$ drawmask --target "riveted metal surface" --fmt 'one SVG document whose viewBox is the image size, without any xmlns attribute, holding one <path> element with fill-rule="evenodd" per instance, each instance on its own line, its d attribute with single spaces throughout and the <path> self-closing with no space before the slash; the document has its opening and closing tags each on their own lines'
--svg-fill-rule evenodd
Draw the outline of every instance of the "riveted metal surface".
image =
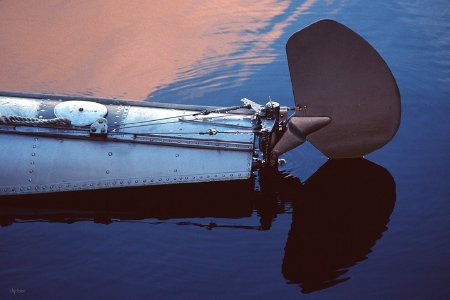
<svg viewBox="0 0 450 300">
<path fill-rule="evenodd" d="M 30 93 L 7 91 L 0 91 L 0 98 L 7 97 L 34 99 L 43 99 L 47 101 L 53 100 L 54 101 L 64 101 L 75 100 L 92 101 L 107 105 L 114 104 L 112 105 L 135 106 L 141 107 L 162 108 L 167 109 L 190 110 L 199 112 L 201 111 L 222 108 L 215 106 L 191 105 L 184 104 L 166 103 L 130 100 L 93 97 L 82 96 L 60 95 L 36 93 Z M 228 114 L 253 115 L 255 111 L 248 109 L 239 109 L 228 112 Z"/>
<path fill-rule="evenodd" d="M 92 181 L 81 181 L 74 183 L 57 183 L 20 185 L 10 186 L 4 186 L 0 187 L 0 195 L 9 195 L 32 194 L 71 191 L 105 189 L 125 187 L 132 187 L 158 185 L 162 185 L 188 183 L 195 183 L 220 181 L 243 180 L 249 179 L 251 176 L 251 172 L 240 172 L 238 173 L 215 173 L 192 176 L 166 177 L 150 177 L 127 179 L 100 180 Z"/>
<path fill-rule="evenodd" d="M 37 113 L 36 117 L 40 119 L 51 119 L 56 117 L 54 110 L 55 106 L 61 102 L 59 101 L 55 101 L 41 100 L 40 103 Z M 20 105 L 20 103 L 17 103 L 17 105 Z"/>
<path fill-rule="evenodd" d="M 133 105 L 127 106 L 125 102 L 112 100 L 109 104 L 105 99 L 103 104 L 107 107 L 109 132 L 107 136 L 90 136 L 89 128 L 73 127 L 39 127 L 22 125 L 18 126 L 0 126 L 0 159 L 2 163 L 2 171 L 0 175 L 0 195 L 23 194 L 110 188 L 114 187 L 170 184 L 196 182 L 239 180 L 248 179 L 251 175 L 251 167 L 255 138 L 252 115 L 246 115 L 222 113 L 211 113 L 204 115 L 195 109 L 180 109 Z M 8 107 L 8 114 L 48 119 L 55 117 L 51 113 L 53 109 L 69 99 L 28 99 L 0 96 L 0 100 Z"/>
<path fill-rule="evenodd" d="M 20 116 L 30 118 L 36 118 L 38 110 L 41 105 L 41 101 L 39 100 L 23 98 L 13 97 L 0 97 L 0 115 L 9 116 Z"/>
<path fill-rule="evenodd" d="M 225 150 L 244 151 L 248 152 L 254 150 L 254 144 L 249 142 L 234 142 L 218 140 L 213 140 L 160 136 L 157 135 L 139 134 L 110 133 L 106 136 L 95 137 L 89 130 L 81 130 L 54 128 L 44 128 L 28 126 L 20 126 L 16 127 L 10 126 L 2 126 L 0 129 L 0 133 L 7 134 L 14 134 L 53 138 L 87 140 L 99 140 L 103 142 L 137 143 L 142 144 L 169 146 L 221 150 Z"/>
<path fill-rule="evenodd" d="M 136 107 L 130 107 L 127 117 L 123 121 L 123 126 L 118 128 L 118 132 L 142 133 L 157 134 L 164 134 L 169 136 L 180 137 L 199 138 L 199 133 L 203 133 L 214 127 L 218 132 L 218 135 L 202 135 L 201 138 L 215 140 L 219 139 L 223 141 L 238 142 L 249 142 L 253 143 L 254 135 L 252 131 L 252 116 L 211 113 L 206 116 L 203 115 L 192 116 L 196 111 L 169 109 Z M 230 125 L 235 125 L 240 128 L 230 128 Z M 210 124 L 211 120 L 215 124 Z M 190 120 L 187 124 L 186 120 Z"/>
<path fill-rule="evenodd" d="M 62 102 L 55 106 L 54 112 L 57 117 L 70 119 L 72 125 L 79 126 L 83 126 L 90 125 L 95 122 L 99 118 L 105 117 L 108 111 L 105 105 L 90 101 L 66 101 Z"/>
<path fill-rule="evenodd" d="M 108 188 L 124 186 L 133 186 L 171 184 L 193 182 L 236 180 L 248 179 L 251 175 L 251 166 L 252 154 L 248 152 L 202 149 L 122 143 L 38 137 L 4 134 L 0 134 L 0 158 L 3 163 L 0 178 L 0 195 L 21 194 Z M 14 150 L 10 147 L 11 143 L 6 142 L 14 138 Z"/>
<path fill-rule="evenodd" d="M 219 126 L 228 128 L 249 130 L 252 129 L 253 125 L 251 121 L 252 117 L 247 116 L 231 115 L 219 115 L 219 117 L 209 117 L 209 118 L 205 116 L 201 118 L 189 117 L 178 119 L 182 122 L 197 124 L 197 125 L 201 124 L 205 125 L 206 124 L 210 126 Z"/>
<path fill-rule="evenodd" d="M 130 108 L 130 106 L 129 105 L 125 105 L 119 104 L 120 105 L 109 104 L 108 106 L 107 104 L 108 113 L 106 117 L 106 118 L 108 122 L 109 126 L 117 126 L 121 124 L 126 117 Z"/>
<path fill-rule="evenodd" d="M 147 142 L 153 144 L 160 144 L 180 146 L 187 146 L 197 148 L 213 149 L 234 150 L 250 151 L 253 150 L 253 143 L 238 142 L 234 142 L 217 140 L 209 140 L 182 138 L 167 137 L 149 136 L 145 136 L 135 135 L 134 138 L 135 141 Z"/>
</svg>

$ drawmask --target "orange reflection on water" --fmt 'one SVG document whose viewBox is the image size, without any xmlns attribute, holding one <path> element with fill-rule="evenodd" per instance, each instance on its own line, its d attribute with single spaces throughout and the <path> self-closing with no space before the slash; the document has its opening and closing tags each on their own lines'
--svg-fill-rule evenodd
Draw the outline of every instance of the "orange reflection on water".
<svg viewBox="0 0 450 300">
<path fill-rule="evenodd" d="M 247 66 L 270 63 L 276 55 L 268 50 L 271 44 L 280 37 L 287 24 L 313 4 L 314 0 L 308 0 L 284 20 L 269 27 L 274 18 L 286 12 L 291 1 L 261 0 L 241 1 L 237 0 L 183 1 L 147 1 L 143 0 L 125 1 L 65 1 L 61 0 L 33 1 L 21 1 L 8 0 L 0 2 L 0 39 L 2 46 L 0 57 L 0 90 L 10 90 L 34 92 L 47 92 L 77 94 L 91 93 L 97 96 L 142 99 L 155 90 L 182 79 L 203 75 L 215 68 L 241 63 Z M 244 67 L 240 78 L 245 78 L 250 71 Z M 246 51 L 242 51 L 243 45 L 247 45 Z M 236 56 L 232 53 L 243 52 Z"/>
</svg>

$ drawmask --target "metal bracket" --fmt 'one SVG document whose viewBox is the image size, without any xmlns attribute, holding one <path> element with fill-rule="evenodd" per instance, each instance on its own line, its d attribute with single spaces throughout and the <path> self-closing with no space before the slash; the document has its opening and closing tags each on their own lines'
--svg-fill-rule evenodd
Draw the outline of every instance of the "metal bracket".
<svg viewBox="0 0 450 300">
<path fill-rule="evenodd" d="M 98 118 L 90 127 L 90 135 L 93 136 L 107 136 L 108 128 L 108 123 L 106 119 L 104 118 Z"/>
</svg>

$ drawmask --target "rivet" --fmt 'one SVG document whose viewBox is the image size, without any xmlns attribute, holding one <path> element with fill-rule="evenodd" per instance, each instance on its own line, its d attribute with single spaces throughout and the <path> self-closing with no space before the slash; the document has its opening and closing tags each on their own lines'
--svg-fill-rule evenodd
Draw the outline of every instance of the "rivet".
<svg viewBox="0 0 450 300">
<path fill-rule="evenodd" d="M 106 174 L 109 174 L 111 172 L 108 170 L 106 170 Z"/>
<path fill-rule="evenodd" d="M 112 152 L 108 152 L 108 156 L 112 156 L 114 154 Z"/>
<path fill-rule="evenodd" d="M 135 183 L 138 183 L 140 181 L 136 180 L 135 179 Z"/>
</svg>

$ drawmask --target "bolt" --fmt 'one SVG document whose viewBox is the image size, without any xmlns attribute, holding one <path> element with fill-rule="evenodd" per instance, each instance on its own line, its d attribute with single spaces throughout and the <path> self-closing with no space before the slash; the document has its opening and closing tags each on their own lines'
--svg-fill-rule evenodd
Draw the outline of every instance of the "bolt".
<svg viewBox="0 0 450 300">
<path fill-rule="evenodd" d="M 77 110 L 79 110 L 79 112 L 85 111 L 83 110 L 85 109 L 81 107 Z"/>
</svg>

